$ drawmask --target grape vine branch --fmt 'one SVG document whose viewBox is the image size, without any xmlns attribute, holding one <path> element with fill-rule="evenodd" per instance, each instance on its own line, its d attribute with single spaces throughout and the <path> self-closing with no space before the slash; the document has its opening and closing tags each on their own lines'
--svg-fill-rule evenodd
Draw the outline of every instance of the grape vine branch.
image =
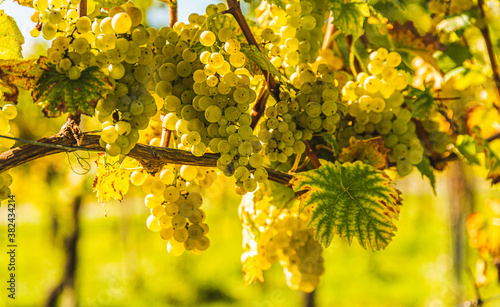
<svg viewBox="0 0 500 307">
<path fill-rule="evenodd" d="M 51 155 L 63 152 L 82 151 L 106 151 L 99 144 L 99 135 L 95 135 L 88 132 L 84 132 L 79 146 L 74 138 L 62 134 L 58 134 L 40 139 L 35 143 L 26 144 L 4 152 L 0 154 L 0 173 L 4 172 L 10 169 L 28 162 Z M 149 171 L 155 172 L 160 170 L 165 163 L 191 165 L 206 167 L 216 167 L 217 161 L 220 155 L 207 153 L 201 157 L 196 157 L 188 151 L 137 144 L 130 152 L 128 156 L 137 160 Z M 266 168 L 270 180 L 287 185 L 292 178 L 292 175 Z"/>
</svg>

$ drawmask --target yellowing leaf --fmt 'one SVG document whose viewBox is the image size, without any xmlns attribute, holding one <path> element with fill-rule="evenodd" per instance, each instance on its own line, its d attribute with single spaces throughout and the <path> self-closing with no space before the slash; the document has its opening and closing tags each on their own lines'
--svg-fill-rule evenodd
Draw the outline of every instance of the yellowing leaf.
<svg viewBox="0 0 500 307">
<path fill-rule="evenodd" d="M 371 165 L 377 169 L 384 169 L 387 164 L 387 155 L 390 150 L 385 147 L 382 137 L 378 137 L 365 140 L 359 140 L 352 136 L 349 142 L 349 146 L 343 148 L 341 153 L 339 157 L 339 162 L 348 162 L 361 161 L 367 164 Z"/>
<path fill-rule="evenodd" d="M 119 156 L 113 157 L 100 153 L 97 162 L 97 173 L 93 185 L 93 190 L 96 194 L 99 203 L 104 203 L 111 199 L 121 201 L 126 193 L 128 192 L 129 187 L 130 175 L 135 168 L 139 167 L 139 162 L 130 158 L 126 158 L 120 165 L 119 160 Z"/>
<path fill-rule="evenodd" d="M 355 236 L 362 248 L 370 248 L 374 250 L 384 249 L 392 239 L 397 228 L 393 222 L 399 216 L 401 201 L 400 192 L 393 187 L 393 182 L 385 173 L 359 161 L 352 163 L 333 163 L 326 161 L 322 161 L 322 166 L 317 169 L 297 174 L 292 180 L 292 184 L 295 191 L 308 190 L 300 198 L 302 211 L 309 209 L 312 213 L 308 226 L 315 228 L 315 237 L 326 246 L 330 245 L 334 234 L 346 239 L 350 244 Z"/>
<path fill-rule="evenodd" d="M 72 80 L 67 76 L 58 72 L 53 68 L 45 71 L 42 77 L 38 81 L 32 95 L 34 100 L 42 110 L 47 117 L 55 117 L 59 116 L 63 113 L 94 115 L 95 107 L 98 101 L 103 98 L 113 89 L 111 84 L 105 75 L 100 71 L 98 67 L 89 67 L 81 72 L 80 78 L 76 80 Z"/>
<path fill-rule="evenodd" d="M 392 42 L 397 51 L 409 53 L 416 56 L 420 56 L 426 62 L 430 64 L 434 67 L 439 70 L 436 59 L 432 55 L 435 51 L 444 50 L 444 46 L 439 43 L 439 37 L 433 33 L 426 33 L 423 37 L 418 31 L 412 21 L 407 21 L 402 25 L 395 21 L 389 31 Z"/>
<path fill-rule="evenodd" d="M 244 280 L 247 285 L 256 281 L 264 282 L 263 271 L 260 265 L 259 266 L 259 261 L 262 256 L 258 254 L 253 254 L 255 255 L 247 256 L 243 263 L 243 267 L 242 268 L 244 275 Z"/>
<path fill-rule="evenodd" d="M 362 1 L 351 1 L 347 2 L 340 0 L 334 0 L 330 1 L 331 5 L 331 10 L 333 18 L 333 24 L 335 25 L 347 35 L 351 35 L 355 38 L 360 37 L 364 32 L 363 26 L 365 18 L 370 15 L 369 9 L 366 3 Z"/>
<path fill-rule="evenodd" d="M 47 67 L 47 58 L 42 57 L 37 60 L 0 60 L 0 81 L 0 86 L 8 89 L 11 93 L 4 92 L 5 99 L 8 101 L 16 102 L 18 97 L 19 89 L 17 88 L 29 89 L 33 88 Z"/>
<path fill-rule="evenodd" d="M 11 17 L 5 14 L 3 10 L 0 10 L 0 59 L 18 59 L 22 58 L 21 47 L 24 42 L 24 39 L 14 19 Z"/>
</svg>

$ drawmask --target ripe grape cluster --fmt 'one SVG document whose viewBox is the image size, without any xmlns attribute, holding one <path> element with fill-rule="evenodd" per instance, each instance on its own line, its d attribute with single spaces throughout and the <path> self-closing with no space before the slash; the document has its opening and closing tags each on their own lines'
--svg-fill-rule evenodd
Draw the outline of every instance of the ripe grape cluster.
<svg viewBox="0 0 500 307">
<path fill-rule="evenodd" d="M 274 104 L 269 104 L 266 109 L 264 119 L 260 125 L 259 138 L 264 144 L 264 153 L 271 162 L 278 161 L 284 164 L 292 154 L 301 155 L 305 149 L 304 141 L 310 141 L 314 133 L 323 132 L 334 133 L 341 118 L 337 112 L 339 108 L 345 108 L 340 101 L 339 92 L 335 85 L 335 72 L 331 70 L 324 64 L 319 64 L 316 73 L 308 64 L 303 64 L 299 73 L 292 74 L 292 83 L 299 89 L 298 93 L 293 93 L 294 97 L 288 92 L 284 91 L 280 93 L 280 101 Z"/>
<path fill-rule="evenodd" d="M 87 8 L 89 15 L 80 17 L 77 12 L 78 1 L 73 1 L 66 5 L 62 2 L 52 1 L 49 9 L 47 0 L 35 0 L 34 7 L 38 10 L 33 19 L 42 24 L 42 33 L 45 39 L 54 39 L 51 46 L 48 50 L 48 60 L 55 65 L 58 71 L 67 75 L 70 79 L 75 80 L 79 79 L 83 70 L 96 65 L 108 76 L 115 88 L 114 92 L 98 103 L 96 110 L 96 115 L 101 122 L 103 130 L 101 135 L 100 144 L 111 155 L 127 154 L 135 145 L 139 137 L 138 131 L 148 127 L 150 117 L 154 116 L 157 112 L 156 102 L 147 89 L 147 85 L 151 81 L 152 71 L 154 67 L 152 51 L 147 45 L 154 30 L 145 28 L 141 25 L 142 19 L 142 13 L 138 8 L 131 6 L 126 9 L 120 6 L 112 7 L 108 12 L 104 12 L 91 1 L 91 6 Z"/>
<path fill-rule="evenodd" d="M 384 48 L 380 48 L 370 54 L 370 61 L 368 68 L 370 74 L 364 73 L 358 74 L 356 80 L 347 82 L 341 91 L 348 107 L 348 116 L 343 124 L 344 128 L 339 134 L 339 141 L 342 147 L 346 145 L 351 137 L 368 139 L 379 135 L 383 137 L 385 146 L 390 149 L 390 157 L 397 165 L 397 170 L 400 176 L 407 176 L 413 169 L 413 165 L 417 165 L 423 160 L 424 148 L 416 132 L 416 124 L 412 119 L 413 115 L 412 110 L 404 104 L 405 99 L 403 94 L 408 84 L 406 76 L 396 68 L 401 64 L 401 56 L 396 52 L 389 52 Z"/>
<path fill-rule="evenodd" d="M 306 216 L 298 213 L 298 209 L 296 204 L 289 209 L 281 210 L 270 203 L 267 196 L 257 201 L 245 196 L 240 206 L 240 217 L 244 226 L 244 235 L 247 239 L 246 245 L 247 249 L 243 256 L 243 262 L 247 261 L 249 257 L 257 257 L 257 265 L 263 270 L 269 269 L 273 263 L 278 262 L 283 268 L 288 286 L 292 289 L 311 293 L 317 286 L 324 271 L 324 260 L 322 256 L 323 249 L 319 242 L 315 240 L 313 230 L 306 227 Z M 260 234 L 255 236 L 255 231 Z"/>
<path fill-rule="evenodd" d="M 277 67 L 284 67 L 287 77 L 296 72 L 296 68 L 299 63 L 314 63 L 317 58 L 323 36 L 322 28 L 325 23 L 327 11 L 327 1 L 321 0 L 309 0 L 296 1 L 292 0 L 287 3 L 285 11 L 272 3 L 272 5 L 267 2 L 262 2 L 261 9 L 267 12 L 260 17 L 262 25 L 266 27 L 262 30 L 261 37 L 266 44 L 272 63 Z"/>
<path fill-rule="evenodd" d="M 260 153 L 262 146 L 250 125 L 252 119 L 247 112 L 257 95 L 250 85 L 252 81 L 248 70 L 244 67 L 247 60 L 245 55 L 240 49 L 240 42 L 234 30 L 236 25 L 231 16 L 217 16 L 216 14 L 228 8 L 223 4 L 207 6 L 206 15 L 191 14 L 188 24 L 177 22 L 173 28 L 165 27 L 161 29 L 152 44 L 155 56 L 156 68 L 154 75 L 156 93 L 164 100 L 164 115 L 163 124 L 168 130 L 175 131 L 179 148 L 189 150 L 194 156 L 203 156 L 207 150 L 222 154 L 217 162 L 218 169 L 228 176 L 236 177 L 237 192 L 241 194 L 256 190 L 257 182 L 267 179 L 267 172 L 262 166 L 263 159 Z M 256 170 L 252 173 L 248 170 L 248 165 Z"/>
<path fill-rule="evenodd" d="M 167 250 L 171 255 L 180 256 L 187 249 L 194 254 L 200 254 L 209 247 L 210 241 L 206 235 L 209 230 L 208 226 L 204 223 L 205 213 L 201 208 L 203 200 L 201 194 L 201 188 L 209 188 L 216 179 L 216 174 L 213 170 L 187 165 L 180 166 L 166 165 L 157 176 L 148 175 L 142 171 L 134 171 L 131 176 L 131 181 L 134 185 L 141 186 L 146 195 L 145 204 L 150 210 L 151 214 L 147 220 L 147 228 L 154 232 L 159 232 L 162 239 L 167 241 Z"/>
</svg>

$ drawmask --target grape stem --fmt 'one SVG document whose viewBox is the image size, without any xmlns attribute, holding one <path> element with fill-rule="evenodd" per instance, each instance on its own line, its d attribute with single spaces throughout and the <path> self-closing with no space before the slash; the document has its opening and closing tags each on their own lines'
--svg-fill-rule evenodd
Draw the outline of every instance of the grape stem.
<svg viewBox="0 0 500 307">
<path fill-rule="evenodd" d="M 169 23 L 170 27 L 173 27 L 175 23 L 176 23 L 178 19 L 177 6 L 177 1 L 172 1 L 168 3 L 169 19 Z"/>
<path fill-rule="evenodd" d="M 259 120 L 263 113 L 264 113 L 267 100 L 269 96 L 269 92 L 265 90 L 265 85 L 263 85 L 260 91 L 255 104 L 250 114 L 252 119 L 251 126 L 252 129 L 255 129 Z"/>
<path fill-rule="evenodd" d="M 240 3 L 238 0 L 227 0 L 228 10 L 222 13 L 228 13 L 232 15 L 235 19 L 240 27 L 246 39 L 249 44 L 255 46 L 260 52 L 260 48 L 241 10 Z M 269 89 L 276 101 L 279 101 L 279 86 L 276 82 L 274 77 L 271 73 L 266 70 L 261 68 Z M 256 102 L 252 110 L 252 123 L 257 123 L 262 115 L 265 109 L 267 98 Z"/>
<path fill-rule="evenodd" d="M 485 20 L 485 24 L 480 30 L 483 37 L 485 41 L 490 62 L 497 91 L 497 95 L 500 96 L 500 73 L 498 67 L 496 56 L 493 49 L 493 45 L 490 36 L 488 25 L 486 21 L 487 17 L 486 16 L 484 5 L 484 0 L 478 0 L 477 3 L 481 13 L 481 17 Z M 500 105 L 495 105 L 498 112 L 500 112 Z"/>
<path fill-rule="evenodd" d="M 79 146 L 73 137 L 68 137 L 67 135 L 59 134 L 43 138 L 35 142 L 31 141 L 27 144 L 11 149 L 0 154 L 0 173 L 4 172 L 12 168 L 23 164 L 27 162 L 62 152 L 87 151 L 106 152 L 99 144 L 100 136 L 84 132 Z M 143 165 L 144 169 L 150 172 L 158 172 L 167 163 L 173 164 L 190 165 L 205 167 L 216 167 L 219 154 L 207 153 L 201 157 L 196 157 L 187 151 L 169 148 L 158 147 L 141 144 L 136 144 L 136 146 L 126 155 L 137 160 Z M 282 184 L 287 185 L 294 176 L 271 169 L 266 168 L 269 180 Z"/>
<path fill-rule="evenodd" d="M 78 5 L 78 9 L 79 17 L 82 17 L 87 16 L 87 0 L 81 0 L 79 4 Z"/>
<path fill-rule="evenodd" d="M 355 43 L 351 34 L 347 36 L 345 36 L 346 41 L 349 48 L 350 53 L 349 54 L 349 60 L 351 72 L 352 73 L 354 77 L 356 77 L 358 73 L 363 71 L 361 67 L 360 63 L 355 53 Z"/>
<path fill-rule="evenodd" d="M 314 148 L 310 145 L 309 141 L 304 141 L 304 142 L 306 146 L 305 152 L 306 156 L 310 159 L 312 163 L 315 168 L 319 168 L 321 165 L 320 161 Z"/>
</svg>

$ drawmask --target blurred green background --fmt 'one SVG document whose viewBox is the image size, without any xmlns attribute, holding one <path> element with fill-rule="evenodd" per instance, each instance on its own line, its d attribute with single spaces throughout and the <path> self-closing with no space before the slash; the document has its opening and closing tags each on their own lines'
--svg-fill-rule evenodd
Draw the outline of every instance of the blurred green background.
<svg viewBox="0 0 500 307">
<path fill-rule="evenodd" d="M 205 253 L 196 256 L 188 253 L 176 258 L 167 254 L 164 241 L 146 228 L 148 209 L 143 205 L 143 192 L 135 186 L 121 203 L 111 202 L 101 208 L 91 190 L 95 165 L 95 156 L 81 153 L 84 162 L 73 155 L 61 154 L 32 162 L 11 171 L 14 178 L 12 189 L 17 201 L 17 296 L 15 302 L 6 299 L 7 260 L 6 249 L 7 207 L 3 204 L 0 210 L 0 278 L 4 285 L 0 291 L 0 306 L 50 306 L 50 295 L 63 279 L 67 259 L 66 246 L 74 228 L 73 207 L 80 202 L 74 291 L 66 289 L 56 303 L 60 306 L 241 306 L 263 307 L 280 306 L 305 306 L 305 295 L 287 288 L 281 267 L 277 263 L 265 273 L 265 284 L 244 285 L 241 267 L 241 226 L 238 216 L 238 198 L 225 178 L 205 197 L 204 207 L 210 231 L 211 246 Z M 482 211 L 485 199 L 500 198 L 500 188 L 490 188 L 481 171 L 453 165 L 452 170 L 439 175 L 436 196 L 425 180 L 415 173 L 404 180 L 397 181 L 397 187 L 402 190 L 404 200 L 396 237 L 386 250 L 378 252 L 365 251 L 355 242 L 350 246 L 336 237 L 324 254 L 326 271 L 321 283 L 314 295 L 316 306 L 456 306 L 475 297 L 473 281 L 466 273 L 467 266 L 475 271 L 478 250 L 468 248 L 464 219 L 472 209 Z M 66 119 L 44 120 L 27 93 L 23 93 L 19 105 L 20 115 L 13 123 L 12 134 L 30 140 L 57 133 Z M 27 18 L 32 10 L 20 7 L 8 0 L 0 5 L 10 15 L 15 16 L 27 40 L 24 50 L 25 58 L 42 53 L 43 41 L 30 39 L 27 34 L 33 25 Z M 142 1 L 139 5 L 152 7 L 148 10 L 149 24 L 158 27 L 168 24 L 165 4 Z M 179 19 L 184 21 L 192 11 L 201 13 L 207 4 L 218 1 L 199 1 L 180 1 Z M 453 179 L 468 177 L 467 190 L 470 197 L 468 206 L 456 205 L 457 186 Z M 480 290 L 483 298 L 493 297 L 500 292 L 494 270 L 489 270 L 489 284 Z M 84 121 L 84 130 L 97 129 L 96 121 Z M 88 163 L 93 168 L 85 175 L 79 175 L 83 170 L 79 163 Z M 500 306 L 499 300 L 489 306 Z"/>
</svg>

